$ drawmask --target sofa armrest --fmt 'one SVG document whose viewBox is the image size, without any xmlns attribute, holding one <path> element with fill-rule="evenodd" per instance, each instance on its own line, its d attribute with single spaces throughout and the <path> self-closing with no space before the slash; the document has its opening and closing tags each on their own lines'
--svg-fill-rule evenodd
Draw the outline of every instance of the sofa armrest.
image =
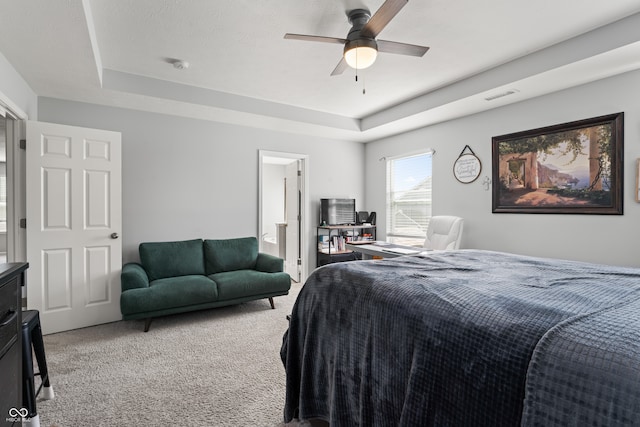
<svg viewBox="0 0 640 427">
<path fill-rule="evenodd" d="M 123 266 L 121 274 L 121 289 L 123 292 L 132 289 L 149 287 L 149 279 L 147 274 L 141 264 L 137 263 L 128 263 Z"/>
<path fill-rule="evenodd" d="M 263 253 L 258 253 L 256 265 L 256 271 L 275 273 L 284 271 L 284 259 L 269 254 Z"/>
</svg>

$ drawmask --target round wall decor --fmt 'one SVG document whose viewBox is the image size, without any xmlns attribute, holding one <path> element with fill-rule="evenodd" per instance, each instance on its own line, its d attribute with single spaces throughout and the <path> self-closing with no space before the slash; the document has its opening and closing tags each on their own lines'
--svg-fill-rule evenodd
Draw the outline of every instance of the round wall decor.
<svg viewBox="0 0 640 427">
<path fill-rule="evenodd" d="M 481 163 L 479 159 L 468 145 L 466 145 L 453 165 L 453 172 L 456 179 L 460 182 L 466 184 L 473 182 L 479 177 L 482 167 Z"/>
</svg>

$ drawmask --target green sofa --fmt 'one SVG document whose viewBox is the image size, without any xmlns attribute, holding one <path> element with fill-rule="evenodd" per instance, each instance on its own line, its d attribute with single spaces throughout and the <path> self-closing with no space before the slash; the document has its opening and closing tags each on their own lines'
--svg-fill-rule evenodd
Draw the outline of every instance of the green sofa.
<svg viewBox="0 0 640 427">
<path fill-rule="evenodd" d="M 171 242 L 149 242 L 139 244 L 140 263 L 132 262 L 124 265 L 121 274 L 121 289 L 120 306 L 124 320 L 146 319 L 144 332 L 148 332 L 152 317 L 236 304 L 257 299 L 269 298 L 271 308 L 275 308 L 273 297 L 288 294 L 291 284 L 290 276 L 283 272 L 283 260 L 271 255 L 258 252 L 258 243 L 255 237 L 219 240 L 205 240 L 199 239 Z"/>
</svg>

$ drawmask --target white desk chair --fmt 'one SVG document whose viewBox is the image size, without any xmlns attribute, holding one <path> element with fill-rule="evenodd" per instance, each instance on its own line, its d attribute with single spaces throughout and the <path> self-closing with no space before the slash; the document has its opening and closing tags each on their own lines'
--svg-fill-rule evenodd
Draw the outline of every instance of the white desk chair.
<svg viewBox="0 0 640 427">
<path fill-rule="evenodd" d="M 452 250 L 459 249 L 462 236 L 463 226 L 463 218 L 452 216 L 435 216 L 430 219 L 427 231 L 427 235 L 424 244 L 424 249 L 441 250 Z"/>
</svg>

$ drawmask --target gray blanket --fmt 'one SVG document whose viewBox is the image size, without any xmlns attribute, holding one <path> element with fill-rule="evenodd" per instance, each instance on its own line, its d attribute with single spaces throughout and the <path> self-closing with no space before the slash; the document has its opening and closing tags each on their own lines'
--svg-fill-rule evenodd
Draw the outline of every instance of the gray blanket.
<svg viewBox="0 0 640 427">
<path fill-rule="evenodd" d="M 290 326 L 284 337 L 281 354 L 286 371 L 286 399 L 284 420 L 317 418 L 330 422 L 332 426 L 558 426 L 577 425 L 640 426 L 640 270 L 471 250 L 390 259 L 333 264 L 317 269 L 307 280 L 292 311 Z"/>
</svg>

